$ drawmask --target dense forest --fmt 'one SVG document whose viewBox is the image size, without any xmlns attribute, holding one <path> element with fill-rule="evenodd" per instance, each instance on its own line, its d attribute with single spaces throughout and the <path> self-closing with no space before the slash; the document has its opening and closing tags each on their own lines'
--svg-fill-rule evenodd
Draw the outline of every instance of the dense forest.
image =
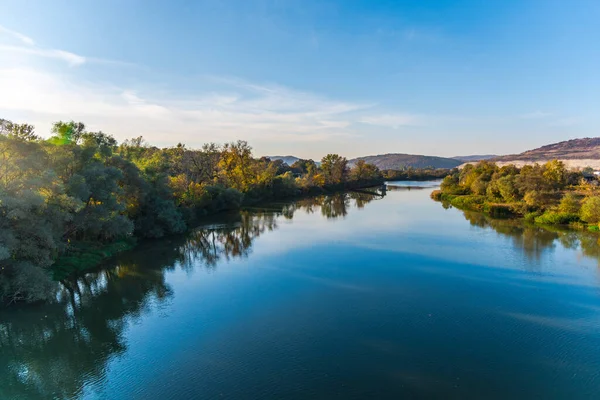
<svg viewBox="0 0 600 400">
<path fill-rule="evenodd" d="M 600 193 L 597 180 L 591 171 L 569 171 L 561 161 L 554 160 L 543 164 L 526 165 L 521 168 L 511 165 L 500 167 L 491 162 L 482 161 L 474 165 L 470 163 L 460 170 L 455 170 L 442 181 L 441 190 L 432 192 L 433 198 L 462 209 L 482 211 L 493 216 L 513 216 L 522 217 L 531 222 L 548 225 L 574 225 L 580 227 L 586 226 L 592 230 L 597 230 L 600 222 Z"/>
<path fill-rule="evenodd" d="M 5 304 L 21 301 L 29 302 L 48 299 L 53 294 L 53 279 L 61 279 L 77 271 L 97 264 L 104 258 L 118 251 L 131 247 L 136 238 L 156 238 L 179 233 L 200 222 L 204 216 L 221 211 L 239 209 L 242 205 L 308 194 L 370 186 L 384 182 L 382 175 L 375 166 L 360 161 L 350 170 L 346 158 L 334 154 L 325 155 L 318 167 L 313 160 L 300 160 L 290 166 L 280 161 L 253 157 L 251 148 L 245 140 L 223 145 L 207 144 L 200 149 L 190 149 L 182 144 L 169 148 L 159 148 L 148 145 L 141 136 L 119 144 L 111 135 L 87 131 L 84 123 L 70 122 L 55 122 L 48 140 L 36 135 L 33 126 L 0 119 L 0 301 Z"/>
</svg>

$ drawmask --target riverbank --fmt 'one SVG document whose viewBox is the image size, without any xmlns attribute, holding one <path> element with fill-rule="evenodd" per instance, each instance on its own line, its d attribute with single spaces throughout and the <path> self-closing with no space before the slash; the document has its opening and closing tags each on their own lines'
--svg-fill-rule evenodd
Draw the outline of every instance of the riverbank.
<svg viewBox="0 0 600 400">
<path fill-rule="evenodd" d="M 119 254 L 134 249 L 141 243 L 152 239 L 137 238 L 132 236 L 112 243 L 104 244 L 97 242 L 75 242 L 69 244 L 69 248 L 50 268 L 50 272 L 54 281 L 60 281 L 74 278 L 83 273 L 96 269 Z M 242 202 L 240 206 L 234 209 L 226 209 L 205 213 L 188 226 L 184 234 L 197 227 L 203 225 L 211 219 L 226 213 L 239 212 L 249 207 L 255 207 L 261 204 L 269 204 L 274 202 L 291 201 L 298 201 L 308 198 L 325 195 L 333 195 L 354 190 L 361 190 L 384 186 L 384 179 L 358 182 L 342 185 L 335 185 L 324 187 L 313 187 L 308 190 L 299 192 L 294 195 L 278 196 L 267 199 L 250 198 Z"/>
<path fill-rule="evenodd" d="M 494 203 L 486 201 L 485 196 L 465 195 L 456 195 L 445 193 L 441 190 L 434 190 L 429 196 L 434 200 L 442 203 L 444 207 L 451 206 L 464 211 L 472 211 L 482 213 L 491 218 L 504 219 L 512 219 L 544 227 L 559 227 L 563 229 L 569 229 L 581 231 L 599 232 L 600 229 L 597 223 L 590 224 L 585 222 L 581 219 L 580 215 L 574 212 L 567 212 L 556 210 L 537 210 L 524 213 L 520 210 L 527 209 L 527 204 L 509 203 Z"/>
<path fill-rule="evenodd" d="M 221 145 L 208 143 L 197 149 L 188 148 L 182 142 L 173 147 L 161 148 L 148 144 L 140 137 L 122 142 L 105 133 L 87 131 L 83 122 L 55 122 L 48 138 L 32 134 L 34 126 L 2 120 L 0 136 L 0 157 L 5 160 L 0 192 L 0 303 L 29 302 L 52 299 L 53 275 L 63 277 L 92 265 L 130 247 L 129 238 L 154 239 L 182 233 L 211 214 L 238 209 L 244 205 L 365 186 L 383 182 L 383 176 L 376 166 L 359 161 L 350 167 L 346 158 L 336 154 L 327 154 L 318 163 L 313 160 L 299 160 L 292 165 L 264 157 L 253 157 L 251 145 L 242 140 Z"/>
<path fill-rule="evenodd" d="M 433 199 L 463 210 L 474 210 L 498 218 L 514 218 L 541 225 L 567 226 L 579 230 L 599 231 L 600 222 L 600 181 L 588 171 L 578 171 L 568 170 L 562 161 L 554 160 L 541 165 L 537 164 L 520 167 L 509 165 L 500 167 L 492 162 L 483 161 L 476 164 L 468 164 L 463 169 L 454 171 L 443 179 L 439 189 L 430 194 Z"/>
</svg>

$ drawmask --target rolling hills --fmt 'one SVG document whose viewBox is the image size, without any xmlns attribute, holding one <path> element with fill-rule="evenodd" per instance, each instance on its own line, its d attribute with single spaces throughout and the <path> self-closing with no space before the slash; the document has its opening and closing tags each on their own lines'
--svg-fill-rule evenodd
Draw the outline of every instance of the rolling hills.
<svg viewBox="0 0 600 400">
<path fill-rule="evenodd" d="M 550 160 L 557 159 L 563 161 L 568 168 L 579 169 L 587 167 L 591 167 L 595 169 L 600 169 L 600 136 L 593 138 L 585 138 L 568 140 L 543 146 L 517 154 L 496 157 L 490 160 L 500 165 L 513 164 L 520 166 L 527 164 L 538 163 L 543 163 Z"/>
<path fill-rule="evenodd" d="M 453 168 L 461 165 L 463 161 L 451 158 L 432 156 L 416 155 L 396 153 L 390 153 L 392 154 L 375 155 L 356 158 L 348 161 L 351 165 L 355 163 L 359 160 L 363 160 L 368 163 L 375 164 L 380 170 L 401 170 L 409 167 L 416 168 Z"/>
<path fill-rule="evenodd" d="M 453 159 L 458 160 L 464 162 L 474 162 L 483 160 L 487 160 L 498 157 L 498 155 L 492 155 L 488 154 L 486 155 L 476 155 L 460 156 L 450 157 Z"/>
<path fill-rule="evenodd" d="M 551 144 L 547 145 L 518 154 L 502 156 L 493 158 L 494 161 L 539 161 L 551 159 L 571 160 L 594 159 L 600 160 L 600 136 L 593 138 L 574 139 Z"/>
<path fill-rule="evenodd" d="M 482 160 L 489 160 L 500 165 L 513 164 L 520 166 L 537 162 L 542 163 L 554 159 L 562 160 L 570 168 L 577 168 L 592 167 L 600 170 L 600 137 L 567 140 L 542 146 L 522 153 L 502 156 L 490 155 L 476 155 L 458 156 L 450 158 L 444 157 L 394 153 L 366 156 L 350 159 L 348 165 L 353 165 L 359 160 L 374 164 L 381 170 L 401 170 L 409 167 L 416 168 L 454 168 L 467 163 L 472 163 Z M 289 155 L 287 156 L 271 156 L 272 160 L 280 159 L 291 165 L 300 158 Z"/>
<path fill-rule="evenodd" d="M 293 156 L 289 155 L 287 156 L 268 156 L 272 161 L 281 160 L 285 163 L 290 166 L 300 159 L 300 158 Z"/>
</svg>

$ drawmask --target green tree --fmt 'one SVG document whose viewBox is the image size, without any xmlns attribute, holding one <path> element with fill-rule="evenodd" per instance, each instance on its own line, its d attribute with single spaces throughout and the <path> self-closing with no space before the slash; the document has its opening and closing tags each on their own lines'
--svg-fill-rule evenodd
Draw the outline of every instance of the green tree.
<svg viewBox="0 0 600 400">
<path fill-rule="evenodd" d="M 546 163 L 543 168 L 543 176 L 549 189 L 558 190 L 564 188 L 566 184 L 567 180 L 567 171 L 565 166 L 563 162 L 558 160 L 553 160 Z"/>
<path fill-rule="evenodd" d="M 317 164 L 312 160 L 300 159 L 292 164 L 291 168 L 293 173 L 298 175 L 309 174 L 314 175 L 317 171 Z"/>
<path fill-rule="evenodd" d="M 441 188 L 442 192 L 453 195 L 465 194 L 465 190 L 459 183 L 459 174 L 453 174 L 446 176 L 443 180 L 441 184 Z"/>
<path fill-rule="evenodd" d="M 85 132 L 85 125 L 80 122 L 75 122 L 73 121 L 67 122 L 60 121 L 53 124 L 52 130 L 53 136 L 48 140 L 53 144 L 58 145 L 77 144 L 80 140 Z"/>
<path fill-rule="evenodd" d="M 358 160 L 354 166 L 350 171 L 349 175 L 352 181 L 360 182 L 364 182 L 375 181 L 381 179 L 382 175 L 379 169 L 375 165 L 367 163 L 363 160 Z"/>
<path fill-rule="evenodd" d="M 33 125 L 25 124 L 17 124 L 5 119 L 0 119 L 0 135 L 2 135 L 16 139 L 27 141 L 35 141 L 40 140 L 40 137 L 34 134 L 35 129 Z"/>
<path fill-rule="evenodd" d="M 313 160 L 300 160 L 291 168 L 280 162 L 273 162 L 267 158 L 255 159 L 247 142 L 240 141 L 224 145 L 208 144 L 197 150 L 188 148 L 182 143 L 170 148 L 159 148 L 147 144 L 141 136 L 119 144 L 112 136 L 102 132 L 88 132 L 82 122 L 58 122 L 53 125 L 50 139 L 44 140 L 36 135 L 33 126 L 0 119 L 0 289 L 0 302 L 31 301 L 50 297 L 54 288 L 49 272 L 61 277 L 101 259 L 103 255 L 127 247 L 123 240 L 131 237 L 158 237 L 181 232 L 208 213 L 240 208 L 242 202 L 282 198 L 321 189 L 325 186 L 365 185 L 383 179 L 376 166 L 360 162 L 349 172 L 346 159 L 333 153 L 325 157 L 320 170 Z M 344 215 L 345 197 L 333 197 L 322 207 L 329 216 Z"/>
<path fill-rule="evenodd" d="M 22 135 L 15 135 L 13 131 L 3 131 L 0 139 L 0 180 L 0 299 L 10 303 L 23 300 L 30 301 L 45 299 L 52 295 L 53 284 L 46 270 L 53 262 L 56 256 L 65 247 L 62 237 L 65 224 L 76 207 L 78 203 L 65 194 L 62 182 L 50 168 L 42 146 L 38 142 L 30 141 Z"/>
<path fill-rule="evenodd" d="M 499 178 L 496 182 L 497 187 L 500 195 L 504 201 L 509 202 L 513 202 L 517 199 L 518 195 L 518 191 L 516 187 L 515 182 L 514 175 L 506 175 Z"/>
<path fill-rule="evenodd" d="M 600 222 L 600 196 L 593 196 L 585 198 L 581 206 L 581 212 L 580 210 L 581 219 L 586 222 L 596 224 Z"/>
</svg>

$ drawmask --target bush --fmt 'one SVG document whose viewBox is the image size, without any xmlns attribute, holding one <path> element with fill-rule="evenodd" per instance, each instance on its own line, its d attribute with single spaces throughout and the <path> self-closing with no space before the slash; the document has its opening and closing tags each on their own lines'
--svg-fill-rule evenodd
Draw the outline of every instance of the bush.
<svg viewBox="0 0 600 400">
<path fill-rule="evenodd" d="M 535 219 L 540 216 L 540 213 L 538 212 L 528 212 L 530 213 L 526 213 L 524 216 L 525 221 L 530 222 L 535 222 Z"/>
<path fill-rule="evenodd" d="M 468 195 L 462 196 L 457 196 L 451 199 L 450 201 L 453 206 L 460 209 L 466 209 L 471 210 L 482 211 L 485 200 L 484 196 Z"/>
<path fill-rule="evenodd" d="M 441 201 L 442 199 L 443 194 L 441 190 L 435 190 L 431 193 L 430 197 L 434 200 L 437 201 Z"/>
<path fill-rule="evenodd" d="M 543 214 L 535 218 L 535 222 L 539 224 L 554 225 L 566 225 L 575 222 L 579 221 L 579 217 L 577 214 L 551 211 L 548 211 Z"/>
</svg>

